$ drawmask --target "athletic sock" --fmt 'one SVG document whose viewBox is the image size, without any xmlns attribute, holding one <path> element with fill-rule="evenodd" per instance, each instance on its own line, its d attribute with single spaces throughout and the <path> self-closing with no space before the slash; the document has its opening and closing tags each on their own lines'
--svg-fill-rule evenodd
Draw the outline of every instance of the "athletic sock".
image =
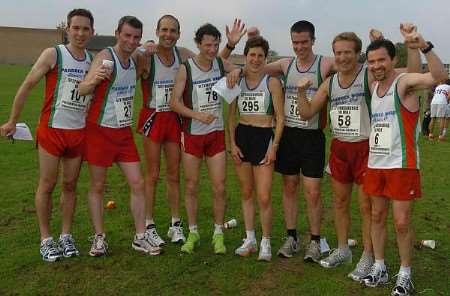
<svg viewBox="0 0 450 296">
<path fill-rule="evenodd" d="M 400 266 L 399 273 L 401 273 L 409 276 L 410 278 L 411 276 L 411 266 L 403 267 L 405 266 Z"/>
<path fill-rule="evenodd" d="M 176 223 L 182 220 L 178 217 L 172 217 L 171 220 L 171 226 L 174 226 L 175 224 Z"/>
<path fill-rule="evenodd" d="M 386 268 L 385 264 L 384 259 L 375 259 L 375 264 L 383 270 L 383 271 L 387 269 Z"/>
<path fill-rule="evenodd" d="M 149 225 L 154 225 L 155 223 L 153 219 L 153 218 L 149 219 L 146 219 L 146 223 L 145 224 L 147 228 Z"/>
<path fill-rule="evenodd" d="M 189 231 L 193 233 L 197 233 L 198 235 L 198 228 L 196 224 L 192 225 L 189 225 Z"/>
<path fill-rule="evenodd" d="M 246 230 L 246 238 L 249 240 L 256 241 L 255 232 L 255 230 Z"/>
<path fill-rule="evenodd" d="M 214 235 L 217 234 L 223 234 L 223 225 L 219 224 L 214 224 Z"/>
<path fill-rule="evenodd" d="M 136 233 L 136 238 L 140 240 L 143 239 L 144 239 L 145 235 L 145 233 Z"/>
<path fill-rule="evenodd" d="M 315 242 L 320 243 L 320 233 L 319 235 L 315 235 L 311 234 L 311 241 L 317 241 Z"/>
<path fill-rule="evenodd" d="M 297 233 L 296 229 L 287 229 L 287 236 L 293 237 L 296 242 L 297 240 Z"/>
</svg>

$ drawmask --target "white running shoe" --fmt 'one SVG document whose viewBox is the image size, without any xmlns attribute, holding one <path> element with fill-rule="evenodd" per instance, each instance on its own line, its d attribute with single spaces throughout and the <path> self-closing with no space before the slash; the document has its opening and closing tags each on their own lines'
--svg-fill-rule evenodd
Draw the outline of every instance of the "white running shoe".
<svg viewBox="0 0 450 296">
<path fill-rule="evenodd" d="M 52 237 L 50 237 L 40 242 L 40 253 L 42 257 L 43 260 L 49 262 L 53 262 L 57 261 L 61 259 L 62 255 L 59 249 L 55 243 Z"/>
<path fill-rule="evenodd" d="M 156 228 L 155 224 L 149 224 L 146 228 L 145 234 L 146 233 L 149 241 L 152 245 L 160 247 L 164 245 L 165 243 L 165 242 L 159 235 L 156 230 Z"/>
<path fill-rule="evenodd" d="M 106 241 L 106 235 L 104 234 L 97 234 L 93 236 L 92 241 L 92 245 L 90 250 L 89 255 L 94 257 L 98 257 L 107 255 L 108 251 L 108 245 Z"/>
<path fill-rule="evenodd" d="M 411 277 L 406 274 L 400 273 L 393 277 L 397 277 L 396 283 L 394 287 L 391 292 L 391 296 L 409 296 L 414 290 L 414 286 L 412 282 Z"/>
<path fill-rule="evenodd" d="M 185 235 L 184 237 L 182 222 L 180 221 L 178 221 L 171 225 L 170 224 L 167 235 L 169 239 L 170 239 L 172 243 L 184 243 L 186 240 Z"/>
<path fill-rule="evenodd" d="M 245 257 L 250 255 L 252 253 L 256 253 L 258 248 L 257 249 L 257 244 L 256 240 L 246 238 L 244 239 L 243 240 L 243 244 L 235 250 L 235 254 L 241 256 Z"/>
<path fill-rule="evenodd" d="M 272 257 L 270 240 L 261 240 L 260 249 L 258 259 L 260 261 L 271 261 L 271 257 Z"/>
<path fill-rule="evenodd" d="M 147 233 L 145 233 L 143 238 L 138 238 L 136 234 L 132 243 L 132 248 L 138 251 L 140 251 L 146 253 L 153 256 L 156 255 L 160 255 L 162 250 L 159 246 L 155 246 L 151 243 Z"/>
<path fill-rule="evenodd" d="M 361 282 L 365 284 L 366 286 L 371 287 L 376 287 L 381 284 L 385 284 L 388 283 L 388 274 L 386 270 L 382 270 L 377 264 L 373 264 L 370 271 L 368 275 L 361 279 Z"/>
</svg>

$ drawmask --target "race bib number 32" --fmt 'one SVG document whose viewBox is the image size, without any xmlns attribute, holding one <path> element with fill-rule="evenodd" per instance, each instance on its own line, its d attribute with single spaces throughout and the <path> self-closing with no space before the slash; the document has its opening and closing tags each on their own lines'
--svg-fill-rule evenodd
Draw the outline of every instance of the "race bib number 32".
<svg viewBox="0 0 450 296">
<path fill-rule="evenodd" d="M 369 144 L 370 146 L 370 153 L 378 155 L 391 155 L 392 135 L 392 127 L 390 122 L 378 122 L 373 124 L 370 136 Z"/>
</svg>

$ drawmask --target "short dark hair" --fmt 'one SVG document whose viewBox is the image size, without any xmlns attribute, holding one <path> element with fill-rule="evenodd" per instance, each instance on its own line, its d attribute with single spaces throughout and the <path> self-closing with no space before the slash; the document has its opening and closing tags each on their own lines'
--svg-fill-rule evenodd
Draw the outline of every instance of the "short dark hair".
<svg viewBox="0 0 450 296">
<path fill-rule="evenodd" d="M 267 40 L 260 36 L 258 36 L 248 39 L 245 45 L 244 51 L 244 55 L 246 56 L 251 48 L 261 47 L 263 49 L 265 56 L 266 57 L 267 57 L 269 49 L 269 44 Z"/>
<path fill-rule="evenodd" d="M 164 15 L 158 19 L 157 26 L 157 30 L 161 29 L 160 28 L 160 25 L 161 21 L 165 18 L 169 18 L 175 21 L 177 25 L 178 34 L 180 31 L 180 24 L 178 20 L 175 16 L 167 14 L 165 15 Z"/>
<path fill-rule="evenodd" d="M 202 40 L 204 35 L 209 35 L 215 37 L 215 38 L 220 40 L 221 38 L 221 34 L 219 30 L 216 27 L 209 23 L 207 23 L 203 25 L 195 32 L 195 36 L 194 41 L 197 43 L 201 43 Z"/>
<path fill-rule="evenodd" d="M 334 50 L 334 46 L 336 42 L 341 41 L 349 41 L 354 43 L 354 49 L 356 53 L 361 52 L 362 44 L 362 42 L 358 36 L 353 32 L 343 32 L 334 37 L 332 44 L 333 52 Z"/>
<path fill-rule="evenodd" d="M 396 55 L 396 50 L 395 46 L 392 41 L 391 41 L 387 39 L 377 39 L 379 40 L 375 40 L 370 43 L 366 50 L 366 56 L 368 56 L 368 54 L 371 50 L 372 51 L 376 50 L 380 48 L 384 48 L 387 50 L 388 54 L 392 60 Z"/>
<path fill-rule="evenodd" d="M 124 16 L 119 20 L 117 30 L 120 34 L 122 28 L 124 24 L 127 24 L 136 29 L 140 29 L 142 32 L 143 26 L 143 25 L 141 21 L 137 18 L 133 16 Z"/>
<path fill-rule="evenodd" d="M 296 33 L 309 32 L 310 34 L 311 39 L 315 40 L 315 29 L 314 25 L 310 22 L 305 20 L 302 20 L 297 22 L 292 25 L 290 31 L 291 33 L 295 32 Z"/>
<path fill-rule="evenodd" d="M 91 29 L 93 29 L 94 23 L 94 19 L 92 14 L 89 10 L 80 8 L 78 9 L 74 9 L 69 12 L 67 16 L 67 27 L 70 27 L 72 18 L 75 16 L 82 16 L 88 18 L 90 21 Z"/>
</svg>

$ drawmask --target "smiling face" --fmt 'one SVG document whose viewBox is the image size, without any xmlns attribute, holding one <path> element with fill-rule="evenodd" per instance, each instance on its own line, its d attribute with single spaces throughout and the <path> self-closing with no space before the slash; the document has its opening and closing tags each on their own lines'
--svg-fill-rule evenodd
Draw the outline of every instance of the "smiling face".
<svg viewBox="0 0 450 296">
<path fill-rule="evenodd" d="M 337 70 L 340 72 L 349 72 L 354 71 L 358 64 L 358 59 L 360 52 L 356 52 L 354 41 L 341 40 L 337 41 L 333 44 L 333 48 Z"/>
<path fill-rule="evenodd" d="M 367 59 L 368 67 L 369 71 L 373 74 L 374 79 L 377 81 L 382 81 L 388 78 L 391 71 L 393 71 L 395 63 L 395 57 L 393 60 L 388 53 L 387 49 L 383 47 L 374 50 L 370 50 L 367 54 Z"/>
<path fill-rule="evenodd" d="M 314 44 L 314 41 L 309 32 L 292 32 L 291 34 L 291 38 L 293 49 L 296 55 L 300 60 L 308 58 L 313 53 L 312 48 Z"/>
<path fill-rule="evenodd" d="M 127 23 L 124 23 L 122 27 L 121 28 L 120 32 L 116 30 L 115 36 L 117 40 L 118 47 L 124 52 L 131 55 L 136 49 L 140 44 L 140 42 L 142 35 L 142 30 L 137 28 L 135 28 Z"/>
<path fill-rule="evenodd" d="M 94 32 L 90 22 L 89 18 L 82 16 L 72 16 L 70 24 L 66 29 L 67 36 L 71 45 L 80 49 L 85 49 L 87 44 L 89 40 L 92 36 Z"/>
<path fill-rule="evenodd" d="M 209 61 L 213 61 L 217 55 L 219 47 L 220 41 L 220 39 L 211 35 L 210 35 L 204 34 L 206 35 L 203 35 L 202 39 L 197 45 L 198 48 L 202 57 Z"/>
<path fill-rule="evenodd" d="M 266 63 L 266 56 L 263 48 L 261 47 L 252 47 L 254 48 L 249 48 L 248 52 L 246 56 L 246 69 L 251 72 L 256 73 L 262 72 Z"/>
<path fill-rule="evenodd" d="M 178 24 L 175 19 L 174 19 L 170 17 L 165 17 L 160 20 L 159 25 L 159 29 L 158 27 L 156 31 L 156 35 L 159 39 L 158 43 L 159 45 L 165 48 L 173 48 L 180 37 L 180 33 L 178 28 Z"/>
</svg>

